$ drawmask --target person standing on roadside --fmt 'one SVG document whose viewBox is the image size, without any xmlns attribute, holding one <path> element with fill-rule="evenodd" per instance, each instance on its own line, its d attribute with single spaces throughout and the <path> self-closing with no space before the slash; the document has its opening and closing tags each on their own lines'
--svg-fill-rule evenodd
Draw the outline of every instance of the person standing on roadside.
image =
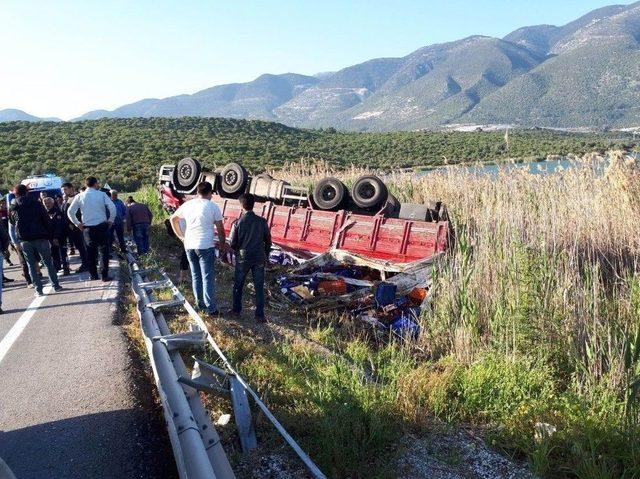
<svg viewBox="0 0 640 479">
<path fill-rule="evenodd" d="M 226 241 L 222 214 L 218 206 L 211 201 L 212 193 L 212 185 L 208 182 L 202 182 L 197 187 L 198 196 L 182 204 L 170 218 L 172 227 L 177 237 L 184 242 L 184 246 L 190 266 L 192 277 L 192 286 L 197 305 L 202 310 L 206 310 L 208 314 L 215 316 L 219 314 L 215 299 L 215 229 L 218 234 L 218 244 L 221 251 L 226 251 Z M 180 224 L 184 220 L 184 229 Z"/>
<path fill-rule="evenodd" d="M 8 215 L 8 210 L 5 197 L 0 197 L 0 222 L 4 227 L 8 235 L 9 226 Z M 9 239 L 9 244 L 1 252 L 2 256 L 9 266 L 14 266 L 11 260 L 10 249 L 13 245 Z M 13 282 L 13 279 L 7 278 L 0 270 L 0 276 L 2 279 L 2 283 L 8 283 Z M 0 262 L 2 262 L 1 258 Z"/>
<path fill-rule="evenodd" d="M 90 176 L 85 179 L 86 190 L 76 196 L 69 207 L 67 213 L 68 218 L 83 234 L 87 250 L 87 264 L 92 280 L 99 280 L 97 268 L 99 252 L 101 257 L 101 279 L 105 282 L 113 281 L 109 274 L 109 229 L 116 218 L 116 209 L 109 196 L 98 189 L 98 181 L 94 176 Z M 82 221 L 75 215 L 80 212 Z"/>
<path fill-rule="evenodd" d="M 149 229 L 153 219 L 152 213 L 146 204 L 138 203 L 130 196 L 127 201 L 128 205 L 126 216 L 126 222 L 128 230 L 132 235 L 136 244 L 138 255 L 145 255 L 149 250 Z"/>
<path fill-rule="evenodd" d="M 6 228 L 8 232 L 8 207 L 6 198 L 4 196 L 0 196 L 0 222 L 2 222 L 5 226 L 5 230 Z"/>
<path fill-rule="evenodd" d="M 110 230 L 110 246 L 112 245 L 116 236 L 118 241 L 121 253 L 125 253 L 127 250 L 124 238 L 124 231 L 127 214 L 127 208 L 123 201 L 118 198 L 118 191 L 114 190 L 110 190 L 110 196 L 116 210 L 116 216 L 113 225 Z"/>
<path fill-rule="evenodd" d="M 16 226 L 9 221 L 9 226 L 8 231 L 11 244 L 17 253 L 21 266 L 24 278 L 28 287 L 30 288 L 34 286 L 33 285 L 25 257 L 22 253 L 19 240 L 17 239 Z M 15 197 L 11 203 L 15 202 Z"/>
<path fill-rule="evenodd" d="M 10 243 L 10 239 L 6 228 L 4 223 L 0 221 L 0 251 L 4 252 L 9 249 Z M 4 281 L 0 281 L 0 314 L 3 314 L 2 305 L 2 295 L 3 285 Z M 3 262 L 0 258 L 0 277 L 4 278 L 3 271 Z"/>
<path fill-rule="evenodd" d="M 6 200 L 4 197 L 0 197 L 0 221 L 4 226 L 7 233 L 9 229 L 8 212 L 8 208 Z M 10 248 L 8 248 L 2 252 L 5 262 L 6 260 L 9 266 L 13 266 L 11 259 L 10 252 Z"/>
<path fill-rule="evenodd" d="M 33 282 L 36 296 L 43 296 L 43 285 L 37 270 L 37 257 L 39 256 L 46 267 L 51 284 L 56 292 L 62 290 L 52 258 L 49 242 L 51 231 L 51 225 L 49 217 L 42 203 L 33 197 L 28 195 L 28 188 L 21 184 L 15 187 L 14 193 L 16 197 L 10 208 L 10 222 L 14 225 L 18 242 L 27 264 L 30 277 Z"/>
<path fill-rule="evenodd" d="M 66 276 L 70 275 L 70 270 L 67 256 L 66 239 L 66 222 L 54 199 L 50 197 L 46 197 L 43 201 L 45 208 L 50 219 L 52 232 L 50 240 L 50 244 L 53 263 L 57 271 L 63 270 L 63 275 Z"/>
<path fill-rule="evenodd" d="M 265 264 L 272 246 L 270 231 L 267 221 L 254 213 L 255 196 L 251 194 L 244 194 L 240 196 L 239 201 L 245 213 L 232 226 L 230 234 L 230 244 L 235 253 L 235 269 L 233 291 L 233 307 L 228 313 L 233 316 L 239 315 L 242 309 L 242 297 L 245 281 L 250 270 L 255 288 L 255 318 L 257 322 L 266 322 L 264 311 L 264 294 Z"/>
<path fill-rule="evenodd" d="M 62 188 L 66 199 L 61 210 L 66 223 L 66 238 L 68 241 L 71 250 L 76 249 L 81 259 L 81 266 L 74 272 L 79 273 L 88 271 L 87 253 L 83 235 L 79 228 L 69 219 L 68 212 L 70 206 L 76 196 L 76 191 L 73 185 L 67 182 L 62 185 Z M 82 220 L 79 211 L 76 215 L 76 220 L 80 221 Z"/>
</svg>

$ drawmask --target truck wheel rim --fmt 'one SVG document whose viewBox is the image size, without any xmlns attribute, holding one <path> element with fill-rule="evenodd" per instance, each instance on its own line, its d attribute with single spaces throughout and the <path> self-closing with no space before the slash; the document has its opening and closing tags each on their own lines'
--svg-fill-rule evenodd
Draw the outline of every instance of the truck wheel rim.
<svg viewBox="0 0 640 479">
<path fill-rule="evenodd" d="M 192 169 L 190 165 L 186 164 L 181 166 L 180 171 L 180 175 L 181 179 L 185 179 L 185 180 L 191 177 L 192 173 Z"/>
<path fill-rule="evenodd" d="M 230 171 L 226 173 L 225 178 L 225 183 L 228 185 L 232 185 L 236 183 L 238 179 L 238 174 L 234 171 Z"/>
<path fill-rule="evenodd" d="M 334 199 L 337 195 L 336 189 L 335 188 L 331 186 L 326 186 L 322 191 L 322 199 L 325 201 L 330 201 Z"/>
<path fill-rule="evenodd" d="M 374 196 L 376 192 L 376 188 L 370 183 L 366 183 L 361 185 L 358 187 L 358 194 L 361 198 L 366 199 L 370 199 Z"/>
</svg>

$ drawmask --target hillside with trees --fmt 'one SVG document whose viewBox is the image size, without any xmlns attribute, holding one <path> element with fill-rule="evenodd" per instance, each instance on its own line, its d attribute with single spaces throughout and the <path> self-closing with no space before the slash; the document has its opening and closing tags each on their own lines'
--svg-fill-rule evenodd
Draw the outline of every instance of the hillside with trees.
<svg viewBox="0 0 640 479">
<path fill-rule="evenodd" d="M 543 159 L 550 155 L 581 154 L 585 152 L 634 147 L 632 135 L 623 133 L 577 134 L 546 130 L 525 130 L 509 131 L 509 149 L 505 143 L 504 132 L 406 132 L 372 133 L 339 132 L 332 129 L 316 130 L 296 129 L 272 122 L 211 118 L 161 118 L 139 119 L 108 119 L 78 122 L 9 122 L 0 124 L 0 188 L 5 189 L 31 174 L 54 172 L 76 183 L 89 174 L 94 174 L 114 187 L 129 191 L 153 182 L 159 166 L 164 163 L 177 161 L 186 156 L 194 157 L 211 167 L 238 160 L 253 172 L 302 160 L 325 161 L 336 167 L 360 166 L 389 170 L 406 167 L 427 167 L 450 163 L 502 161 L 509 159 Z"/>
</svg>

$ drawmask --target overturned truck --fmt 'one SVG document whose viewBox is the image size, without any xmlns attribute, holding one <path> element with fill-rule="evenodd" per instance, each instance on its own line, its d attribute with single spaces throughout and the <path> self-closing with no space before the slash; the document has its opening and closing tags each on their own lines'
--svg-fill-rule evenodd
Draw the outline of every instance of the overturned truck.
<svg viewBox="0 0 640 479">
<path fill-rule="evenodd" d="M 158 189 L 163 207 L 170 212 L 195 195 L 197 185 L 204 180 L 210 182 L 214 189 L 213 199 L 223 212 L 225 231 L 229 231 L 234 221 L 241 216 L 242 210 L 236 199 L 244 192 L 256 195 L 255 212 L 263 216 L 270 226 L 273 242 L 285 251 L 294 251 L 297 255 L 308 258 L 332 250 L 341 250 L 367 258 L 403 264 L 428 259 L 447 248 L 449 228 L 445 206 L 438 203 L 427 205 L 401 203 L 391 195 L 383 181 L 375 175 L 364 175 L 357 179 L 350 190 L 338 178 L 328 177 L 318 182 L 310 192 L 307 188 L 295 186 L 264 173 L 252 177 L 239 163 L 229 163 L 225 167 L 212 170 L 205 168 L 195 159 L 185 157 L 177 165 L 165 164 L 160 167 Z"/>
</svg>

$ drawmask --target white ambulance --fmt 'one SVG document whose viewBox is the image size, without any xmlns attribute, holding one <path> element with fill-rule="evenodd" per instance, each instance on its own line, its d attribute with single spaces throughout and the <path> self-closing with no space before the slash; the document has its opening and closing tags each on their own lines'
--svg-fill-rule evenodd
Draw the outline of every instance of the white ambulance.
<svg viewBox="0 0 640 479">
<path fill-rule="evenodd" d="M 55 197 L 62 194 L 62 189 L 63 179 L 54 174 L 48 173 L 47 174 L 30 176 L 20 182 L 27 187 L 30 194 L 36 194 L 39 196 L 43 193 L 47 196 Z"/>
</svg>

